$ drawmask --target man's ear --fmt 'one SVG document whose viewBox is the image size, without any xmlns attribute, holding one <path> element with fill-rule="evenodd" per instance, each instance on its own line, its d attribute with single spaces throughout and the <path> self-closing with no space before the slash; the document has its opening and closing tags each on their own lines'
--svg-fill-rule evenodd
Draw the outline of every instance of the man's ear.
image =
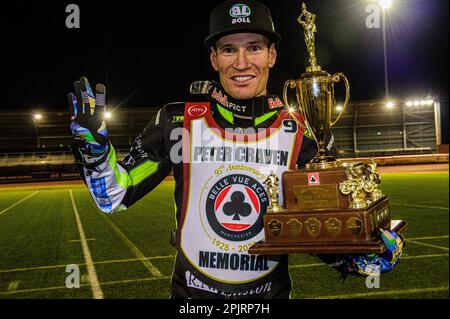
<svg viewBox="0 0 450 319">
<path fill-rule="evenodd" d="M 212 47 L 210 47 L 210 58 L 211 64 L 214 70 L 216 71 L 220 70 L 218 68 L 217 58 L 217 54 L 216 50 Z"/>
<path fill-rule="evenodd" d="M 277 57 L 277 53 L 274 42 L 272 43 L 269 49 L 269 67 L 271 68 L 275 65 Z"/>
</svg>

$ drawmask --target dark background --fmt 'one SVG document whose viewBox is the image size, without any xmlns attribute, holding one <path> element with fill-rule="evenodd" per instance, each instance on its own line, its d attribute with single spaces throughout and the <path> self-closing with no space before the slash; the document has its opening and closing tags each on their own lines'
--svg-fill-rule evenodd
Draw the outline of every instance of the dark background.
<svg viewBox="0 0 450 319">
<path fill-rule="evenodd" d="M 53 1 L 35 0 L 1 4 L 2 84 L 3 89 L 0 110 L 23 109 L 62 109 L 66 107 L 66 93 L 71 90 L 73 81 L 83 74 L 93 84 L 101 81 L 107 85 L 109 104 L 124 107 L 161 107 L 165 102 L 184 100 L 191 80 L 216 79 L 202 41 L 208 35 L 209 13 L 220 1 Z M 393 6 L 388 12 L 388 26 L 387 31 L 389 83 L 391 97 L 398 99 L 421 98 L 428 96 L 444 101 L 448 101 L 448 0 L 394 0 Z M 309 10 L 317 15 L 316 52 L 319 64 L 330 73 L 344 72 L 350 81 L 352 100 L 382 99 L 384 95 L 384 70 L 382 29 L 368 29 L 365 24 L 367 14 L 365 10 L 370 0 L 305 0 Z M 302 29 L 296 20 L 300 12 L 300 1 L 293 0 L 263 1 L 271 9 L 276 29 L 283 36 L 278 51 L 278 62 L 272 72 L 268 87 L 271 93 L 280 94 L 286 79 L 298 77 L 305 69 L 307 58 Z M 67 29 L 65 7 L 71 3 L 79 4 L 81 14 L 81 29 Z M 448 141 L 448 121 L 444 122 L 443 140 Z M 448 102 L 442 110 L 444 119 L 448 116 Z"/>
</svg>

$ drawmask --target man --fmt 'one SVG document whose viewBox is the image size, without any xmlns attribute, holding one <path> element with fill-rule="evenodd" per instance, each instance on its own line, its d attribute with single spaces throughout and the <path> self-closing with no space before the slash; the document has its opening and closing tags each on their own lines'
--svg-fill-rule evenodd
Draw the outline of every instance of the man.
<svg viewBox="0 0 450 319">
<path fill-rule="evenodd" d="M 289 298 L 291 284 L 288 269 L 287 256 L 274 257 L 249 255 L 247 248 L 264 237 L 262 217 L 270 202 L 263 184 L 272 170 L 278 177 L 287 169 L 302 166 L 313 158 L 318 148 L 291 116 L 296 116 L 299 123 L 303 121 L 300 115 L 286 112 L 279 98 L 267 93 L 267 84 L 270 70 L 275 64 L 277 57 L 276 46 L 280 38 L 274 29 L 270 12 L 266 6 L 254 0 L 231 0 L 221 4 L 212 11 L 210 19 L 210 34 L 205 40 L 205 45 L 209 48 L 211 65 L 218 72 L 220 83 L 208 81 L 194 82 L 191 86 L 192 97 L 189 102 L 168 104 L 162 108 L 138 137 L 122 164 L 117 163 L 113 146 L 108 142 L 106 126 L 100 117 L 105 106 L 105 87 L 97 84 L 95 97 L 85 77 L 75 83 L 75 94 L 69 94 L 69 102 L 74 110 L 71 127 L 75 138 L 73 148 L 78 166 L 92 196 L 100 209 L 107 213 L 124 210 L 152 190 L 173 170 L 175 180 L 175 197 L 177 228 L 174 244 L 178 250 L 172 280 L 172 298 Z M 359 269 L 348 256 L 320 256 L 346 273 Z M 329 137 L 327 152 L 335 152 Z M 368 259 L 358 255 L 364 263 Z"/>
</svg>

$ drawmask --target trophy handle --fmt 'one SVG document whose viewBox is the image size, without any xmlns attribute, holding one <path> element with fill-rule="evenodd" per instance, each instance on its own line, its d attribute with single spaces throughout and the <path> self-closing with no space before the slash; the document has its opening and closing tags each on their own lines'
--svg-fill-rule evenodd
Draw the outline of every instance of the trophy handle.
<svg viewBox="0 0 450 319">
<path fill-rule="evenodd" d="M 298 111 L 302 116 L 304 120 L 305 118 L 301 104 L 301 92 L 299 92 L 297 85 L 296 80 L 287 80 L 284 85 L 283 92 L 283 99 L 286 110 L 290 113 L 292 113 L 292 109 L 296 110 L 295 109 L 289 105 L 288 98 L 288 88 L 294 89 L 296 93 L 296 100 L 298 104 Z M 295 116 L 291 114 L 291 117 L 301 126 L 303 126 L 303 124 L 297 121 L 299 120 L 295 117 Z"/>
<path fill-rule="evenodd" d="M 344 112 L 346 108 L 350 98 L 350 88 L 349 83 L 345 75 L 344 74 L 339 72 L 340 73 L 336 73 L 330 78 L 332 78 L 332 82 L 336 83 L 340 81 L 342 79 L 345 85 L 346 95 L 344 103 L 342 110 L 334 121 L 330 123 L 330 127 L 334 126 L 340 118 Z"/>
<path fill-rule="evenodd" d="M 287 93 L 288 87 L 295 89 L 296 85 L 294 80 L 287 80 L 284 85 L 283 92 L 283 98 L 284 104 L 288 111 L 289 111 L 290 106 L 289 105 L 287 97 Z"/>
</svg>

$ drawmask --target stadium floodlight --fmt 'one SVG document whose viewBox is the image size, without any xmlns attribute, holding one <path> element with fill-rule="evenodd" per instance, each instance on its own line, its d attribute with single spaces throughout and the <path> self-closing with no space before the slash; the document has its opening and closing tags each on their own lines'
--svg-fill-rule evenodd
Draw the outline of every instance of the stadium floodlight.
<svg viewBox="0 0 450 319">
<path fill-rule="evenodd" d="M 406 106 L 433 106 L 434 104 L 434 100 L 430 99 L 425 99 L 427 100 L 415 100 L 406 102 Z"/>
<path fill-rule="evenodd" d="M 107 119 L 111 119 L 112 115 L 112 113 L 110 112 L 105 112 L 104 114 L 104 118 Z"/>
<path fill-rule="evenodd" d="M 386 107 L 389 109 L 391 109 L 396 106 L 395 102 L 391 101 L 389 101 L 386 103 Z"/>
<path fill-rule="evenodd" d="M 392 4 L 393 1 L 391 0 L 378 0 L 378 4 L 384 9 L 385 9 L 385 10 L 390 8 Z"/>
<path fill-rule="evenodd" d="M 41 113 L 37 112 L 34 112 L 33 117 L 33 124 L 35 132 L 36 138 L 36 146 L 38 149 L 41 148 L 39 132 L 38 131 L 39 122 L 41 121 L 43 117 Z"/>
</svg>

